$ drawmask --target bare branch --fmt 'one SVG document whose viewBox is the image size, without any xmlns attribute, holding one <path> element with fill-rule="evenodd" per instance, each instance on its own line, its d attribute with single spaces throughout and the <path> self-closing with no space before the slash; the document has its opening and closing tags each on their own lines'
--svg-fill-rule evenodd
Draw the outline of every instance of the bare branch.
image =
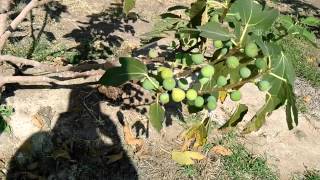
<svg viewBox="0 0 320 180">
<path fill-rule="evenodd" d="M 90 78 L 89 80 L 87 79 L 83 79 L 83 81 L 88 82 L 97 82 L 103 74 L 103 70 L 91 70 L 93 71 L 79 72 L 66 72 L 58 74 L 56 77 L 38 76 L 7 76 L 1 77 L 0 82 L 0 87 L 1 87 L 6 84 L 11 83 L 51 83 L 59 85 L 62 85 L 79 84 L 79 82 L 76 83 L 68 80 L 80 78 Z"/>
<path fill-rule="evenodd" d="M 34 8 L 40 5 L 43 5 L 53 0 L 41 0 L 43 1 L 37 0 L 31 0 L 24 8 L 20 13 L 10 24 L 9 28 L 2 34 L 1 33 L 0 40 L 0 51 L 2 50 L 6 41 L 10 36 L 15 29 L 16 31 L 16 29 L 20 23 L 24 20 L 30 11 Z"/>
</svg>

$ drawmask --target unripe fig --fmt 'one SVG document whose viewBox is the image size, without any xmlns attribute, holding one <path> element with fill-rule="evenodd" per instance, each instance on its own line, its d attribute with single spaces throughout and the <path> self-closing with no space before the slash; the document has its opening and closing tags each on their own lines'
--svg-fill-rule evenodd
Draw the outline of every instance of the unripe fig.
<svg viewBox="0 0 320 180">
<path fill-rule="evenodd" d="M 185 95 L 186 96 L 184 91 L 183 90 L 178 88 L 174 88 L 172 91 L 171 97 L 172 95 L 172 100 L 175 102 L 180 102 L 185 99 Z"/>
<path fill-rule="evenodd" d="M 228 56 L 226 63 L 228 67 L 229 68 L 234 69 L 238 67 L 239 65 L 239 59 L 238 58 L 234 56 L 230 56 L 229 58 Z"/>
<path fill-rule="evenodd" d="M 203 54 L 199 53 L 195 53 L 197 54 L 192 54 L 191 57 L 193 63 L 197 65 L 203 63 L 204 59 L 204 58 Z"/>
<path fill-rule="evenodd" d="M 207 83 L 207 81 L 208 83 L 210 79 L 206 77 L 203 77 L 199 78 L 199 81 L 201 85 L 203 85 Z"/>
<path fill-rule="evenodd" d="M 265 80 L 262 80 L 258 82 L 258 87 L 260 91 L 268 91 L 271 87 L 270 83 L 269 82 Z"/>
<path fill-rule="evenodd" d="M 241 98 L 241 94 L 239 90 L 237 90 L 232 92 L 231 91 L 230 98 L 232 101 L 239 101 Z"/>
<path fill-rule="evenodd" d="M 161 75 L 162 79 L 172 78 L 173 77 L 173 73 L 171 69 L 167 68 L 166 68 L 161 71 Z"/>
<path fill-rule="evenodd" d="M 226 85 L 227 84 L 227 80 L 226 77 L 222 76 L 219 76 L 217 80 L 217 83 L 218 87 L 222 87 Z"/>
<path fill-rule="evenodd" d="M 164 104 L 166 104 L 170 101 L 169 94 L 167 93 L 162 93 L 159 98 L 160 102 Z"/>
<path fill-rule="evenodd" d="M 197 91 L 193 89 L 189 89 L 186 94 L 187 99 L 191 101 L 195 100 L 197 97 Z"/>
<path fill-rule="evenodd" d="M 202 67 L 201 71 L 201 75 L 204 77 L 211 78 L 213 76 L 214 72 L 214 67 L 210 65 L 205 65 L 207 66 Z"/>
<path fill-rule="evenodd" d="M 189 85 L 188 81 L 184 78 L 182 78 L 178 80 L 178 87 L 184 90 L 188 90 L 189 89 Z"/>
<path fill-rule="evenodd" d="M 156 79 L 155 79 L 151 77 L 150 79 L 145 79 L 142 83 L 143 88 L 147 90 L 153 90 L 157 88 L 157 87 L 154 86 L 157 85 L 158 87 L 159 83 Z"/>
<path fill-rule="evenodd" d="M 207 102 L 212 101 L 216 102 L 217 100 L 215 96 L 210 96 L 207 98 Z"/>
<path fill-rule="evenodd" d="M 259 58 L 255 61 L 255 66 L 256 64 L 257 68 L 261 69 L 265 69 L 267 66 L 267 60 L 264 58 Z"/>
<path fill-rule="evenodd" d="M 251 42 L 247 44 L 245 48 L 245 54 L 250 57 L 253 58 L 257 56 L 259 51 L 259 49 L 255 43 L 253 42 Z"/>
<path fill-rule="evenodd" d="M 158 52 L 154 49 L 150 49 L 148 53 L 148 56 L 152 59 L 159 57 L 158 56 Z"/>
<path fill-rule="evenodd" d="M 194 105 L 199 108 L 203 106 L 204 105 L 204 101 L 203 97 L 199 96 L 198 95 L 194 101 Z"/>
<path fill-rule="evenodd" d="M 240 72 L 241 79 L 242 78 L 246 78 L 250 77 L 251 73 L 251 70 L 250 69 L 246 67 L 242 67 L 239 72 Z"/>
<path fill-rule="evenodd" d="M 215 110 L 217 106 L 217 102 L 215 101 L 208 101 L 207 106 L 208 109 L 211 110 Z"/>
<path fill-rule="evenodd" d="M 165 89 L 169 91 L 176 87 L 176 83 L 175 79 L 171 78 L 168 78 L 162 81 L 164 82 L 162 84 Z"/>
<path fill-rule="evenodd" d="M 214 47 L 217 49 L 219 49 L 223 47 L 223 42 L 221 40 L 218 40 L 214 41 Z"/>
</svg>

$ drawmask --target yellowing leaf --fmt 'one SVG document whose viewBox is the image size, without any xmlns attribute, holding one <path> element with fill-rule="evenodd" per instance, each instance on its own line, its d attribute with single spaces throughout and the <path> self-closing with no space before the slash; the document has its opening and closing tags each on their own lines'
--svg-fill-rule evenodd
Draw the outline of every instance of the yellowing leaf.
<svg viewBox="0 0 320 180">
<path fill-rule="evenodd" d="M 205 156 L 198 152 L 188 151 L 181 152 L 179 151 L 174 151 L 176 150 L 172 151 L 172 159 L 178 163 L 178 164 L 183 165 L 189 165 L 194 164 L 194 161 L 191 159 L 201 160 L 205 158 Z"/>
<path fill-rule="evenodd" d="M 228 93 L 226 92 L 228 91 L 219 91 L 219 101 L 220 99 L 221 103 L 225 103 L 224 102 L 226 98 Z"/>
<path fill-rule="evenodd" d="M 216 154 L 218 154 L 224 156 L 228 156 L 232 155 L 232 151 L 229 149 L 223 146 L 219 145 L 215 146 L 210 150 Z"/>
</svg>

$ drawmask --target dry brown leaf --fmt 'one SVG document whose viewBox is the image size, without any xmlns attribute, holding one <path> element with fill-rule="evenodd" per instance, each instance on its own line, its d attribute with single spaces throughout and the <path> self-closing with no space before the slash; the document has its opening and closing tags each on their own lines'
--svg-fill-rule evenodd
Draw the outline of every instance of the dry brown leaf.
<svg viewBox="0 0 320 180">
<path fill-rule="evenodd" d="M 304 96 L 303 99 L 305 103 L 309 104 L 311 100 L 311 96 L 307 95 L 308 96 Z"/>
<path fill-rule="evenodd" d="M 44 126 L 44 120 L 38 113 L 34 115 L 33 114 L 31 121 L 32 119 L 32 123 L 37 127 L 40 129 L 42 129 Z"/>
<path fill-rule="evenodd" d="M 224 156 L 228 156 L 232 155 L 232 151 L 230 149 L 220 145 L 216 145 L 218 146 L 214 146 L 211 150 L 213 153 L 218 154 Z"/>
<path fill-rule="evenodd" d="M 129 126 L 126 124 L 128 123 L 126 123 L 123 128 L 124 138 L 125 142 L 129 145 L 136 149 L 140 150 L 141 149 L 143 145 L 143 141 L 142 140 L 137 138 L 133 135 L 131 130 Z"/>
<path fill-rule="evenodd" d="M 228 93 L 226 92 L 228 91 L 219 91 L 219 98 L 221 102 L 221 103 L 225 103 L 224 102 L 226 98 Z"/>
</svg>

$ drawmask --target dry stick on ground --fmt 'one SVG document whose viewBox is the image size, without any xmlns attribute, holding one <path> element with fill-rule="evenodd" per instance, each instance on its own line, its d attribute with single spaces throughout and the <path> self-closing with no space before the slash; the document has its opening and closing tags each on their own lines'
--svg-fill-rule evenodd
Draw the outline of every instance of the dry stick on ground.
<svg viewBox="0 0 320 180">
<path fill-rule="evenodd" d="M 0 52 L 1 52 L 5 44 L 5 43 L 12 33 L 18 26 L 26 17 L 28 14 L 32 9 L 45 4 L 53 0 L 31 0 L 24 8 L 16 18 L 11 22 L 9 26 L 4 33 L 1 34 L 0 39 Z M 8 0 L 4 0 L 6 1 Z"/>
</svg>

